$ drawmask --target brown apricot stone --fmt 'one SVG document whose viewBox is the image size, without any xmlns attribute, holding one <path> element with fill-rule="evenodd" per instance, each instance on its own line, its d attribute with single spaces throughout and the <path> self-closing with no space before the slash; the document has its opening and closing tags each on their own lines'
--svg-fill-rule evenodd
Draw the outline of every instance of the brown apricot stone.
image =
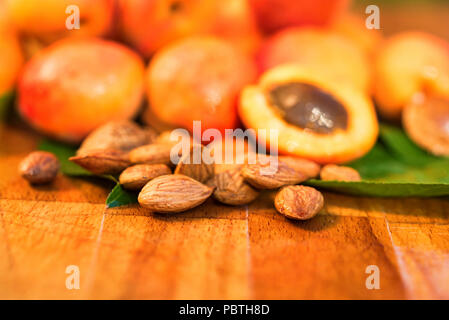
<svg viewBox="0 0 449 320">
<path fill-rule="evenodd" d="M 132 190 L 139 190 L 143 188 L 149 181 L 159 176 L 171 174 L 171 170 L 167 165 L 161 164 L 139 164 L 127 168 L 121 173 L 119 179 L 120 183 L 124 188 Z"/>
<path fill-rule="evenodd" d="M 334 165 L 330 164 L 325 166 L 321 169 L 320 176 L 321 180 L 342 181 L 360 181 L 361 179 L 360 175 L 357 170 L 350 167 Z"/>
<path fill-rule="evenodd" d="M 320 172 L 321 168 L 320 165 L 312 161 L 305 159 L 295 157 L 285 156 L 279 156 L 279 160 L 285 163 L 290 167 L 304 174 L 309 178 L 314 178 L 318 176 Z"/>
<path fill-rule="evenodd" d="M 255 200 L 258 196 L 259 192 L 244 181 L 244 179 L 240 173 L 240 168 L 234 168 L 219 173 L 214 176 L 207 184 L 216 188 L 213 194 L 214 198 L 220 202 L 230 205 L 243 205 L 248 204 Z"/>
<path fill-rule="evenodd" d="M 410 138 L 418 145 L 434 155 L 441 156 L 449 156 L 449 98 L 426 97 L 420 94 L 420 97 L 405 107 L 403 111 L 402 120 L 404 128 Z"/>
<path fill-rule="evenodd" d="M 287 164 L 278 160 L 277 164 L 268 162 L 264 163 L 259 162 L 255 164 L 248 164 L 243 167 L 240 172 L 245 181 L 257 189 L 276 189 L 286 185 L 292 185 L 300 183 L 308 179 L 308 177 L 303 173 L 294 169 Z"/>
<path fill-rule="evenodd" d="M 300 128 L 310 130 L 313 132 L 321 134 L 329 134 L 338 129 L 347 130 L 348 115 L 344 106 L 331 95 L 317 87 L 306 83 L 292 82 L 291 83 L 281 84 L 274 87 L 268 92 L 268 98 L 272 106 L 276 108 L 285 121 Z"/>
<path fill-rule="evenodd" d="M 307 220 L 315 216 L 324 206 L 324 199 L 322 194 L 317 190 L 311 187 L 303 186 L 287 186 L 283 188 L 276 194 L 274 203 L 277 211 L 281 214 L 290 219 L 299 220 Z"/>
</svg>

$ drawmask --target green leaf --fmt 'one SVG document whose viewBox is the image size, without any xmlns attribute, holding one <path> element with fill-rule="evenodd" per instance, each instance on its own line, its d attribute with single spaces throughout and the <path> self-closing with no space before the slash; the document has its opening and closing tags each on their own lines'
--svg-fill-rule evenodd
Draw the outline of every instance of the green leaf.
<svg viewBox="0 0 449 320">
<path fill-rule="evenodd" d="M 110 193 L 106 201 L 107 208 L 111 208 L 130 204 L 137 203 L 137 196 L 135 193 L 125 190 L 118 182 L 116 185 Z"/>
<path fill-rule="evenodd" d="M 404 132 L 404 131 L 397 127 L 392 126 L 384 124 L 380 126 L 380 138 L 387 147 L 394 157 L 407 164 L 414 166 L 420 166 L 429 164 L 437 160 L 442 160 L 439 158 L 431 155 L 426 152 L 412 142 Z"/>
<path fill-rule="evenodd" d="M 383 197 L 403 197 L 416 196 L 421 197 L 444 196 L 449 195 L 449 158 L 437 157 L 427 153 L 412 142 L 400 128 L 389 125 L 381 124 L 379 141 L 367 155 L 360 159 L 348 164 L 350 166 L 358 170 L 362 177 L 362 182 L 349 182 L 310 180 L 306 184 L 316 187 L 333 191 L 355 195 Z"/>
<path fill-rule="evenodd" d="M 317 180 L 313 179 L 306 182 L 307 185 L 319 188 L 351 195 L 378 197 L 433 197 L 449 195 L 449 183 L 437 183 L 433 184 L 427 183 L 412 183 L 369 181 L 349 182 L 329 181 Z"/>
<path fill-rule="evenodd" d="M 0 95 L 0 120 L 2 120 L 6 115 L 9 109 L 13 104 L 14 99 L 15 95 L 14 91 L 9 91 Z"/>
</svg>

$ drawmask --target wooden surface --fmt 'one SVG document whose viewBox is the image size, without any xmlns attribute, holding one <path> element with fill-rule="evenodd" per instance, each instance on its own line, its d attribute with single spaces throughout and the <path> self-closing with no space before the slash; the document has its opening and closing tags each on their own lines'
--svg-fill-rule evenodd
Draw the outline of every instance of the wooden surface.
<svg viewBox="0 0 449 320">
<path fill-rule="evenodd" d="M 36 147 L 37 137 L 30 131 L 11 126 L 3 129 L 0 137 L 0 298 L 46 298 L 80 299 L 84 298 L 153 299 L 290 299 L 335 298 L 340 299 L 449 298 L 449 201 L 442 199 L 379 199 L 359 198 L 325 193 L 325 209 L 314 219 L 306 222 L 290 222 L 274 212 L 271 193 L 265 193 L 252 205 L 234 208 L 216 204 L 212 200 L 191 212 L 170 216 L 156 215 L 135 206 L 107 210 L 104 204 L 110 185 L 94 180 L 90 181 L 59 176 L 52 186 L 32 187 L 18 176 L 16 167 L 21 158 Z M 380 290 L 368 290 L 364 284 L 368 275 L 364 272 L 368 265 L 378 265 L 380 272 Z M 67 265 L 77 265 L 80 269 L 80 290 L 68 290 L 65 285 Z"/>
</svg>

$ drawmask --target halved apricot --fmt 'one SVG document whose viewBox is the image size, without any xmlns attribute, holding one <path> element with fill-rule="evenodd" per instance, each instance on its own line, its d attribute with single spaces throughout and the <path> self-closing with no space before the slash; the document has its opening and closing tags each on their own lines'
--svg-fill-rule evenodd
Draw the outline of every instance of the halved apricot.
<svg viewBox="0 0 449 320">
<path fill-rule="evenodd" d="M 371 149 L 377 139 L 378 131 L 378 124 L 373 104 L 368 97 L 351 86 L 335 83 L 330 79 L 298 65 L 283 65 L 270 70 L 262 76 L 258 85 L 248 86 L 243 90 L 240 101 L 239 110 L 242 121 L 247 127 L 259 130 L 277 130 L 279 153 L 297 156 L 313 160 L 319 163 L 342 163 L 361 157 Z M 270 134 L 266 131 L 267 143 L 271 145 Z"/>
</svg>

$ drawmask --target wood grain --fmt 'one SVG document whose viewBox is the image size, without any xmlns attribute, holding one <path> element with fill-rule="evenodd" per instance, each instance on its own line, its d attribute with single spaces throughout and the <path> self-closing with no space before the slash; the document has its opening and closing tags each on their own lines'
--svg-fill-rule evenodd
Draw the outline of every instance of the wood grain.
<svg viewBox="0 0 449 320">
<path fill-rule="evenodd" d="M 135 205 L 107 210 L 104 204 L 110 185 L 96 180 L 73 179 L 60 175 L 52 186 L 32 187 L 18 176 L 16 168 L 22 157 L 35 148 L 38 137 L 26 129 L 10 126 L 1 132 L 0 167 L 0 298 L 45 299 L 61 298 L 66 299 L 251 299 L 404 299 L 449 298 L 449 202 L 444 199 L 375 199 L 351 197 L 329 193 L 325 194 L 325 207 L 314 220 L 294 223 L 277 214 L 273 207 L 273 193 L 265 192 L 252 205 L 240 207 L 222 206 L 211 200 L 191 211 L 177 215 L 156 215 Z M 79 265 L 81 278 L 80 290 L 68 290 L 65 286 L 67 265 Z M 380 290 L 368 290 L 365 285 L 368 265 L 377 265 L 380 270 Z"/>
</svg>

